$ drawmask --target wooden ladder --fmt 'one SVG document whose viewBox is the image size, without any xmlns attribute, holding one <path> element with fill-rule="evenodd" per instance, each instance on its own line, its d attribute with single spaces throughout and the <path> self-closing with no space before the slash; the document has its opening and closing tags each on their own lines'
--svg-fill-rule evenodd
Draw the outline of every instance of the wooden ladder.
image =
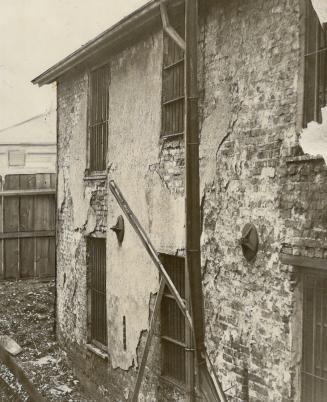
<svg viewBox="0 0 327 402">
<path fill-rule="evenodd" d="M 156 298 L 153 311 L 151 316 L 148 334 L 132 397 L 131 396 L 130 402 L 137 402 L 140 389 L 149 352 L 154 331 L 155 323 L 159 315 L 161 302 L 163 295 L 165 286 L 167 286 L 173 295 L 178 306 L 185 317 L 190 328 L 194 335 L 192 319 L 190 314 L 183 300 L 167 272 L 159 259 L 158 254 L 136 216 L 135 216 L 114 180 L 109 180 L 109 188 L 126 217 L 138 236 L 161 275 L 160 286 Z M 198 367 L 198 380 L 199 388 L 198 392 L 206 402 L 227 402 L 227 400 L 206 351 L 205 352 L 204 361 L 207 363 Z"/>
</svg>

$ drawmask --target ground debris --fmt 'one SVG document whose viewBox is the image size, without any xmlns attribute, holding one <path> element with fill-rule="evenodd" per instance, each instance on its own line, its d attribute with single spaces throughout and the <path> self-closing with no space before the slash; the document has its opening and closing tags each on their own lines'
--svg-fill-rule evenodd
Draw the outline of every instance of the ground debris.
<svg viewBox="0 0 327 402">
<path fill-rule="evenodd" d="M 74 376 L 67 362 L 66 354 L 60 349 L 53 332 L 54 324 L 54 281 L 42 282 L 35 280 L 27 280 L 12 282 L 0 282 L 0 309 L 1 313 L 0 324 L 0 334 L 9 336 L 22 347 L 22 352 L 14 358 L 24 370 L 28 377 L 37 387 L 47 401 L 72 401 L 87 402 L 92 401 L 83 391 L 79 382 Z M 22 388 L 4 365 L 0 364 L 0 376 L 20 397 L 22 401 L 26 400 L 27 396 Z M 2 396 L 0 391 L 0 401 Z"/>
</svg>

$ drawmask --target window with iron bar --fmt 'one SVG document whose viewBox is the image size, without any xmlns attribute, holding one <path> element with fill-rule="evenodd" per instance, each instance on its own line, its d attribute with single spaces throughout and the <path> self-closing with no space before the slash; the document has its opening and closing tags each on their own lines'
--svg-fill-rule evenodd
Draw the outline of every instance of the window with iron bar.
<svg viewBox="0 0 327 402">
<path fill-rule="evenodd" d="M 176 43 L 164 32 L 164 50 L 163 59 L 162 92 L 162 137 L 175 137 L 175 136 L 184 134 L 184 51 L 180 49 Z M 174 26 L 181 37 L 184 37 L 184 24 L 180 22 Z"/>
<path fill-rule="evenodd" d="M 106 241 L 103 239 L 89 237 L 87 242 L 88 250 L 88 278 L 89 310 L 89 341 L 96 346 L 101 347 L 107 346 L 107 319 L 106 296 Z"/>
<path fill-rule="evenodd" d="M 321 275 L 306 273 L 303 276 L 303 338 L 302 347 L 303 351 L 302 362 L 302 402 L 322 402 L 326 400 L 327 390 L 327 275 Z"/>
<path fill-rule="evenodd" d="M 321 108 L 327 105 L 327 33 L 326 24 L 322 26 L 316 13 L 312 5 L 311 0 L 306 0 L 306 16 L 305 39 L 305 66 L 304 89 L 303 127 L 307 127 L 307 124 L 311 121 L 322 122 Z"/>
<path fill-rule="evenodd" d="M 103 172 L 106 168 L 106 160 L 108 144 L 109 112 L 109 94 L 110 72 L 109 65 L 106 65 L 90 72 L 90 78 L 89 111 L 88 123 L 89 137 L 89 168 L 90 172 Z"/>
<path fill-rule="evenodd" d="M 161 304 L 161 334 L 162 356 L 162 376 L 175 381 L 182 385 L 185 384 L 186 379 L 185 366 L 185 319 L 178 306 L 173 296 L 166 286 Z M 165 254 L 161 254 L 160 259 L 182 298 L 185 298 L 185 258 Z"/>
</svg>

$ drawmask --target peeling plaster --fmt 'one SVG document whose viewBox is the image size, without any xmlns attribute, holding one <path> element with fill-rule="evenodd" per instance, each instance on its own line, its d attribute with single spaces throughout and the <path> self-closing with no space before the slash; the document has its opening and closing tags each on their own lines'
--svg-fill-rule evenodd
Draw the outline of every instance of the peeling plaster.
<svg viewBox="0 0 327 402">
<path fill-rule="evenodd" d="M 326 164 L 327 158 L 327 106 L 322 109 L 322 124 L 313 121 L 309 123 L 307 128 L 303 129 L 300 138 L 300 144 L 304 152 L 305 153 L 317 156 L 322 156 Z"/>
<path fill-rule="evenodd" d="M 125 50 L 117 59 L 112 61 L 111 75 L 110 130 L 115 136 L 109 136 L 108 159 L 111 164 L 110 179 L 114 179 L 138 219 L 158 251 L 175 253 L 177 249 L 184 247 L 184 198 L 180 195 L 171 194 L 164 182 L 160 177 L 156 168 L 159 162 L 158 152 L 161 124 L 161 82 L 162 66 L 159 62 L 162 58 L 162 37 L 159 35 L 138 44 L 135 48 Z M 129 222 L 125 218 L 125 236 L 122 245 L 118 244 L 115 234 L 111 231 L 107 230 L 107 244 L 108 344 L 112 367 L 127 370 L 137 364 L 137 350 L 142 333 L 149 328 L 149 318 L 148 314 L 151 295 L 158 291 L 159 277 L 157 270 Z M 108 194 L 108 216 L 107 227 L 111 226 L 122 212 L 113 196 Z M 126 351 L 123 347 L 123 316 L 126 316 Z"/>
</svg>

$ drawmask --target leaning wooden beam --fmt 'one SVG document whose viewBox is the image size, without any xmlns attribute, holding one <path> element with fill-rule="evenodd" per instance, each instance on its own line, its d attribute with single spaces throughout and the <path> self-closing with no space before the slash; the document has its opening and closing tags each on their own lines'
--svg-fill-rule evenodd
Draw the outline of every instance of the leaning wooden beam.
<svg viewBox="0 0 327 402">
<path fill-rule="evenodd" d="M 193 330 L 193 325 L 191 316 L 184 302 L 174 284 L 159 259 L 156 251 L 150 240 L 145 232 L 143 228 L 130 208 L 127 202 L 123 196 L 119 188 L 113 180 L 109 180 L 109 187 L 111 191 L 125 215 L 139 237 L 144 246 L 155 265 L 164 279 L 168 287 L 175 299 L 178 306 L 185 317 L 189 326 Z"/>
<path fill-rule="evenodd" d="M 0 343 L 0 360 L 11 372 L 15 377 L 21 384 L 33 402 L 44 402 L 46 401 L 42 396 L 34 385 L 27 377 L 25 373 L 21 367 L 17 363 L 15 359 L 8 353 L 4 347 Z"/>
<path fill-rule="evenodd" d="M 166 3 L 166 0 L 161 0 L 160 5 L 160 9 L 163 27 L 164 30 L 179 47 L 183 50 L 185 50 L 185 41 L 170 24 L 169 21 Z"/>
<path fill-rule="evenodd" d="M 6 197 L 19 196 L 23 196 L 42 195 L 54 195 L 56 194 L 56 190 L 52 189 L 36 189 L 32 190 L 16 190 L 0 191 L 0 196 Z"/>
<path fill-rule="evenodd" d="M 156 321 L 159 315 L 162 298 L 164 293 L 165 285 L 166 285 L 164 279 L 161 279 L 158 293 L 156 297 L 154 308 L 151 318 L 150 323 L 149 330 L 142 358 L 137 377 L 137 379 L 132 397 L 130 402 L 138 402 L 138 397 L 142 381 L 147 360 L 149 352 L 152 339 L 154 332 Z"/>
<path fill-rule="evenodd" d="M 55 231 L 53 230 L 45 230 L 45 231 L 25 232 L 16 232 L 0 233 L 0 239 L 9 239 L 26 238 L 30 238 L 49 237 L 54 237 L 55 235 Z"/>
</svg>

